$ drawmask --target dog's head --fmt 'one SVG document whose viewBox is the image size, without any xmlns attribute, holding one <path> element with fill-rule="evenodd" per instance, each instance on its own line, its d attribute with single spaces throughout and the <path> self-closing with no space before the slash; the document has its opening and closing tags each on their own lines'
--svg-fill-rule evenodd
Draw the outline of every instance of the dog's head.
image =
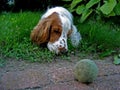
<svg viewBox="0 0 120 90">
<path fill-rule="evenodd" d="M 55 12 L 53 13 L 49 16 L 46 18 L 41 19 L 37 25 L 33 30 L 31 33 L 31 40 L 37 44 L 40 45 L 46 43 L 47 43 L 47 46 L 49 50 L 58 54 L 58 53 L 62 52 L 66 52 L 68 50 L 67 41 L 67 37 L 71 32 L 71 30 L 66 30 L 68 29 L 62 27 L 66 27 L 62 24 L 63 20 L 62 22 L 61 20 L 58 13 Z"/>
</svg>

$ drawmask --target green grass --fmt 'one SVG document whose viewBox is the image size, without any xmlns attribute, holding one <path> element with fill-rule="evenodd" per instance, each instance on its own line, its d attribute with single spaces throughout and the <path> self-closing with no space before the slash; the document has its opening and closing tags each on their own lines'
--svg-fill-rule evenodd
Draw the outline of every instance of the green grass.
<svg viewBox="0 0 120 90">
<path fill-rule="evenodd" d="M 49 61 L 53 58 L 53 54 L 48 51 L 47 49 L 43 49 L 38 47 L 37 46 L 32 44 L 30 40 L 30 33 L 33 28 L 38 22 L 38 21 L 40 18 L 41 13 L 36 12 L 32 13 L 34 12 L 22 12 L 18 13 L 4 13 L 0 15 L 0 52 L 3 53 L 1 54 L 6 56 L 4 57 L 11 57 L 19 59 L 26 59 L 24 60 L 43 62 Z"/>
<path fill-rule="evenodd" d="M 16 58 L 17 59 L 22 59 L 34 62 L 34 61 L 41 62 L 49 62 L 53 60 L 55 56 L 55 54 L 50 52 L 47 48 L 45 49 L 39 47 L 30 42 L 30 33 L 33 28 L 38 22 L 40 18 L 41 12 L 20 12 L 18 13 L 1 13 L 0 16 L 0 55 L 4 55 L 4 57 Z M 116 50 L 119 50 L 120 46 L 120 27 L 114 24 L 111 23 L 113 22 L 104 23 L 106 22 L 98 22 L 92 19 L 91 19 L 84 23 L 79 23 L 78 18 L 78 17 L 75 19 L 76 23 L 76 24 L 81 33 L 83 39 L 79 47 L 76 49 L 75 48 L 71 46 L 70 41 L 69 44 L 69 52 L 72 52 L 76 50 L 82 52 L 85 51 L 85 52 L 94 53 L 101 53 L 101 56 L 103 53 L 103 56 L 108 55 L 110 55 L 114 52 L 119 52 Z M 67 57 L 61 56 L 68 59 Z"/>
<path fill-rule="evenodd" d="M 81 33 L 83 39 L 82 41 L 81 50 L 84 51 L 91 52 L 95 52 L 100 53 L 101 56 L 105 56 L 110 55 L 113 53 L 119 53 L 120 51 L 119 52 L 120 48 L 120 27 L 114 24 L 113 22 L 109 21 L 108 22 L 102 21 L 98 21 L 92 18 L 92 19 L 89 20 L 84 23 L 80 24 L 82 23 L 77 24 L 78 27 Z"/>
</svg>

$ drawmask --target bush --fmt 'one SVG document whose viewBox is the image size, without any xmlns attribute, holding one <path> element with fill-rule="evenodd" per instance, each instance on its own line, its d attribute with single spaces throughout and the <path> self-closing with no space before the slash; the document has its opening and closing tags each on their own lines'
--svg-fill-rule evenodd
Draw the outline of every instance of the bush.
<svg viewBox="0 0 120 90">
<path fill-rule="evenodd" d="M 69 9 L 71 12 L 75 12 L 79 15 L 81 15 L 80 21 L 83 22 L 94 12 L 95 13 L 99 16 L 102 17 L 100 16 L 105 17 L 116 16 L 120 15 L 120 0 L 64 0 L 62 1 L 70 2 L 70 4 L 65 6 L 69 7 Z"/>
</svg>

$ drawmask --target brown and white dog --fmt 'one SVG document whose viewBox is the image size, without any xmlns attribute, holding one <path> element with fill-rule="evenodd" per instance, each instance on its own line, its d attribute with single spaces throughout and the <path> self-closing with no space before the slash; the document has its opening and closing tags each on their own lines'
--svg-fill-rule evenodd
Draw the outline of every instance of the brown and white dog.
<svg viewBox="0 0 120 90">
<path fill-rule="evenodd" d="M 55 8 L 51 8 L 47 10 L 45 14 L 44 13 L 40 20 L 31 33 L 31 40 L 35 43 L 39 45 L 44 44 L 46 43 L 49 50 L 56 53 L 57 54 L 68 51 L 67 38 L 70 37 L 71 41 L 73 46 L 78 46 L 81 39 L 81 35 L 80 34 L 77 30 L 77 29 L 73 23 L 73 17 L 71 13 L 69 11 L 62 7 L 53 7 Z"/>
</svg>

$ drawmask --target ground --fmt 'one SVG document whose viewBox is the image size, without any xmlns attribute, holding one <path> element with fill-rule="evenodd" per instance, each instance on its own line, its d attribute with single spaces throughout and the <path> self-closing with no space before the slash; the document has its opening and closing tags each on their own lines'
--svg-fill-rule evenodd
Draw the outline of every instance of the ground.
<svg viewBox="0 0 120 90">
<path fill-rule="evenodd" d="M 78 56 L 70 56 L 70 60 L 61 60 L 60 58 L 56 58 L 56 59 L 49 63 L 37 63 L 39 62 L 31 63 L 30 62 L 23 60 L 17 60 L 9 58 L 6 62 L 6 65 L 0 68 L 0 90 L 120 90 L 120 65 L 114 65 L 113 62 L 113 58 L 111 57 L 104 58 L 103 60 L 94 59 L 94 60 L 97 65 L 99 69 L 99 75 L 98 75 L 96 80 L 93 82 L 89 84 L 80 83 L 74 79 L 73 70 L 74 65 L 75 65 L 78 60 Z M 84 58 L 86 58 L 85 56 Z"/>
</svg>

